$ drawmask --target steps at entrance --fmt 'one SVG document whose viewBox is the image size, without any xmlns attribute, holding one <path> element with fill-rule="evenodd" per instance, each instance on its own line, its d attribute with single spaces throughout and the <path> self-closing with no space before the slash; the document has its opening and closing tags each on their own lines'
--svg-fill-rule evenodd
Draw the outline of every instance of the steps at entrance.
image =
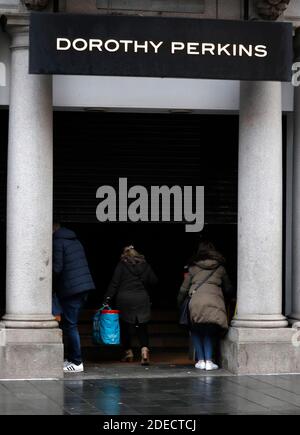
<svg viewBox="0 0 300 435">
<path fill-rule="evenodd" d="M 188 355 L 189 349 L 189 341 L 188 332 L 183 328 L 178 325 L 178 315 L 175 310 L 163 311 L 158 311 L 154 310 L 152 314 L 152 318 L 149 324 L 150 346 L 152 352 L 166 353 L 167 352 L 178 352 Z M 119 359 L 122 351 L 121 346 L 109 346 L 95 345 L 92 340 L 92 323 L 95 310 L 84 310 L 80 318 L 79 329 L 82 349 L 84 356 L 90 360 L 101 359 L 113 359 L 111 360 Z M 136 339 L 133 344 L 133 347 L 138 347 L 138 343 Z"/>
</svg>

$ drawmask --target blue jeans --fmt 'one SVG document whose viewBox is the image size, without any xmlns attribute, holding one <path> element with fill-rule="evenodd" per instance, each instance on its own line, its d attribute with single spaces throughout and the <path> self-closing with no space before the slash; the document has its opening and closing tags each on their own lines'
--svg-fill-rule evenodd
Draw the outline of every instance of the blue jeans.
<svg viewBox="0 0 300 435">
<path fill-rule="evenodd" d="M 196 331 L 191 331 L 191 334 L 195 350 L 195 356 L 197 361 L 202 360 L 208 361 L 209 360 L 211 361 L 213 356 L 214 338 L 212 335 L 202 335 L 200 334 Z"/>
<path fill-rule="evenodd" d="M 62 308 L 62 327 L 65 339 L 67 343 L 68 351 L 68 361 L 72 362 L 78 365 L 82 363 L 81 348 L 80 341 L 80 337 L 78 329 L 78 323 L 80 311 L 87 299 L 88 293 L 84 292 L 65 299 L 59 299 L 60 304 Z"/>
<path fill-rule="evenodd" d="M 52 312 L 53 316 L 57 316 L 62 314 L 62 308 L 58 298 L 56 294 L 53 294 L 52 297 Z"/>
</svg>

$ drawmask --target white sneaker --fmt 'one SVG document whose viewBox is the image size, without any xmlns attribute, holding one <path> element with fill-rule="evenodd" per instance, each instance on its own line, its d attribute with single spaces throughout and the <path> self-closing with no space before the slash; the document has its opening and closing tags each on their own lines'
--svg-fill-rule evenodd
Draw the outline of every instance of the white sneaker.
<svg viewBox="0 0 300 435">
<path fill-rule="evenodd" d="M 64 361 L 63 367 L 65 367 L 70 364 L 70 360 L 69 362 L 66 358 Z"/>
<path fill-rule="evenodd" d="M 206 361 L 206 364 L 205 369 L 208 371 L 215 370 L 219 369 L 218 365 L 215 364 L 211 361 Z"/>
<path fill-rule="evenodd" d="M 84 370 L 83 364 L 77 365 L 73 363 L 69 362 L 68 364 L 64 366 L 63 371 L 69 373 L 79 372 L 83 372 Z"/>
<path fill-rule="evenodd" d="M 205 370 L 206 366 L 206 364 L 204 360 L 200 360 L 195 364 L 195 368 L 203 370 Z"/>
</svg>

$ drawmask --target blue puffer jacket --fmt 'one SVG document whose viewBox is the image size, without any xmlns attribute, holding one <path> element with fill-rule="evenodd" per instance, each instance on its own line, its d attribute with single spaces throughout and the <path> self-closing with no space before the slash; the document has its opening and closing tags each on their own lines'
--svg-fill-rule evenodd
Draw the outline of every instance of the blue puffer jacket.
<svg viewBox="0 0 300 435">
<path fill-rule="evenodd" d="M 96 289 L 88 266 L 88 264 L 83 246 L 77 238 L 74 232 L 66 228 L 62 227 L 55 232 L 53 236 L 53 256 L 54 288 L 60 298 L 64 298 L 89 290 Z"/>
</svg>

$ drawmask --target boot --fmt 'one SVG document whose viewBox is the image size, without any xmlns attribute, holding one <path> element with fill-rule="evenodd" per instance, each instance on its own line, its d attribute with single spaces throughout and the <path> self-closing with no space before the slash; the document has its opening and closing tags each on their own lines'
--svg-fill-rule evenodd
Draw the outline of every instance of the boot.
<svg viewBox="0 0 300 435">
<path fill-rule="evenodd" d="M 141 350 L 141 365 L 146 366 L 148 366 L 150 364 L 149 355 L 149 349 L 147 347 L 143 347 Z"/>
<path fill-rule="evenodd" d="M 121 358 L 121 362 L 133 362 L 133 360 L 134 356 L 132 351 L 133 350 L 129 349 L 127 350 L 126 350 L 124 355 L 122 359 Z"/>
</svg>

